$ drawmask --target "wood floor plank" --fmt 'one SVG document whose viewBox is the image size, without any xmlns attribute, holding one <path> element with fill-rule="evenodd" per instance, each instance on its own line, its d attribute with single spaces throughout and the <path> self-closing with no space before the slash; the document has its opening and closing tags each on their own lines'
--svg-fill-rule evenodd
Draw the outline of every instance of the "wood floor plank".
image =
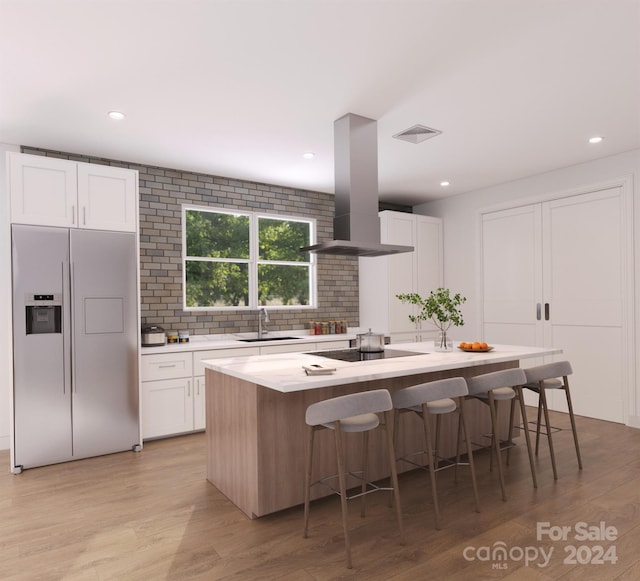
<svg viewBox="0 0 640 581">
<path fill-rule="evenodd" d="M 489 471 L 489 455 L 485 450 L 475 453 L 481 512 L 475 513 L 468 470 L 461 468 L 456 479 L 451 469 L 438 474 L 439 497 L 443 528 L 435 531 L 428 474 L 418 470 L 399 475 L 407 544 L 401 546 L 393 511 L 386 495 L 371 495 L 365 519 L 359 517 L 358 506 L 351 506 L 350 522 L 354 569 L 346 570 L 339 501 L 333 497 L 312 502 L 309 538 L 302 538 L 302 508 L 296 507 L 251 521 L 206 480 L 205 435 L 199 434 L 149 442 L 140 453 L 129 452 L 24 471 L 21 475 L 0 474 L 0 579 L 14 581 L 80 580 L 85 581 L 226 580 L 278 579 L 288 581 L 347 579 L 388 580 L 443 579 L 573 580 L 628 581 L 640 578 L 640 440 L 640 430 L 586 418 L 577 418 L 585 470 L 578 470 L 570 431 L 562 431 L 554 437 L 560 479 L 554 482 L 546 442 L 543 438 L 536 463 L 539 487 L 533 489 L 523 437 L 518 439 L 505 475 L 508 501 L 501 501 L 496 470 Z M 569 544 L 615 546 L 618 559 L 616 564 L 564 563 Z M 616 527 L 618 537 L 614 542 L 576 541 L 574 528 L 579 521 Z M 566 542 L 537 537 L 538 522 L 571 527 L 571 532 Z M 539 559 L 526 563 L 516 552 L 525 549 L 554 552 L 545 567 Z M 507 559 L 491 559 L 490 551 L 502 547 L 515 552 Z M 568 429 L 567 416 L 554 412 L 552 423 Z M 8 452 L 2 451 L 0 461 L 8 465 Z"/>
</svg>

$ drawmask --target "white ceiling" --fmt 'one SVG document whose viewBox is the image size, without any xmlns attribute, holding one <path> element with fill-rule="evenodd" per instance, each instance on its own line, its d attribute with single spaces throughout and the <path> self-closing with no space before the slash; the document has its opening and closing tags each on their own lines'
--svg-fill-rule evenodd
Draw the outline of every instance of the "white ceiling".
<svg viewBox="0 0 640 581">
<path fill-rule="evenodd" d="M 328 192 L 333 192 L 333 121 L 349 111 L 378 120 L 380 199 L 409 204 L 465 192 L 640 147 L 640 0 L 0 0 L 0 141 L 53 149 Z M 392 139 L 392 135 L 418 123 L 441 130 L 442 135 L 416 145 Z M 105 115 L 114 108 L 127 114 L 125 121 L 114 122 Z M 586 143 L 592 134 L 606 137 L 596 146 Z M 301 158 L 306 150 L 317 153 L 312 161 Z M 447 190 L 439 186 L 442 179 L 452 182 Z"/>
</svg>

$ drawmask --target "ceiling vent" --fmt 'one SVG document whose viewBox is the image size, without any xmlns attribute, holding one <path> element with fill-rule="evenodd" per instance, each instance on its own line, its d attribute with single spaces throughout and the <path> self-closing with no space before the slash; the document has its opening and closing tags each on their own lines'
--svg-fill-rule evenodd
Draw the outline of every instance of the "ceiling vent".
<svg viewBox="0 0 640 581">
<path fill-rule="evenodd" d="M 441 131 L 418 124 L 392 136 L 395 138 L 416 144 L 436 136 L 442 133 Z"/>
</svg>

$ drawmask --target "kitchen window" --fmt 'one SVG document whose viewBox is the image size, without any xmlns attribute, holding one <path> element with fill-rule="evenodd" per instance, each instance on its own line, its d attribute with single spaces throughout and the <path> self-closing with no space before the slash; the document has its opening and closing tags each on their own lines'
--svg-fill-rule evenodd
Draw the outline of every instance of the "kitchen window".
<svg viewBox="0 0 640 581">
<path fill-rule="evenodd" d="M 271 307 L 286 308 L 314 307 L 316 294 L 316 264 L 314 255 L 299 252 L 299 247 L 315 244 L 315 220 L 301 217 L 281 216 L 188 206 L 183 206 L 183 286 L 184 308 L 188 310 Z"/>
</svg>

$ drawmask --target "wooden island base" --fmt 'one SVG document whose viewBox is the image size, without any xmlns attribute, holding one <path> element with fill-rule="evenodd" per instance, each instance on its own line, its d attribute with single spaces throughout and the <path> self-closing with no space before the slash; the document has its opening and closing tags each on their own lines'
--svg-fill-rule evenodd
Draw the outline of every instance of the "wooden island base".
<svg viewBox="0 0 640 581">
<path fill-rule="evenodd" d="M 450 377 L 466 377 L 518 366 L 518 360 L 500 363 L 379 380 L 354 383 L 345 385 L 285 393 L 206 368 L 206 409 L 207 479 L 250 518 L 256 518 L 303 503 L 306 435 L 305 412 L 310 404 L 333 397 L 356 392 L 383 388 L 391 391 L 429 381 Z M 314 478 L 336 474 L 335 443 L 330 431 L 320 431 L 317 435 L 314 457 Z M 371 481 L 379 480 L 389 475 L 388 455 L 382 431 L 371 433 L 368 474 Z M 397 456 L 424 449 L 422 426 L 417 416 L 403 418 L 396 452 Z M 491 431 L 487 405 L 468 399 L 465 403 L 472 442 L 486 442 L 482 435 Z M 455 456 L 455 419 L 446 415 L 443 419 L 442 456 Z M 347 434 L 347 466 L 357 471 L 361 460 L 361 434 Z M 502 405 L 501 428 L 506 433 L 508 422 L 508 406 Z M 316 485 L 313 498 L 325 496 L 331 492 Z M 412 469 L 411 465 L 401 462 L 398 466 L 399 472 Z"/>
</svg>

